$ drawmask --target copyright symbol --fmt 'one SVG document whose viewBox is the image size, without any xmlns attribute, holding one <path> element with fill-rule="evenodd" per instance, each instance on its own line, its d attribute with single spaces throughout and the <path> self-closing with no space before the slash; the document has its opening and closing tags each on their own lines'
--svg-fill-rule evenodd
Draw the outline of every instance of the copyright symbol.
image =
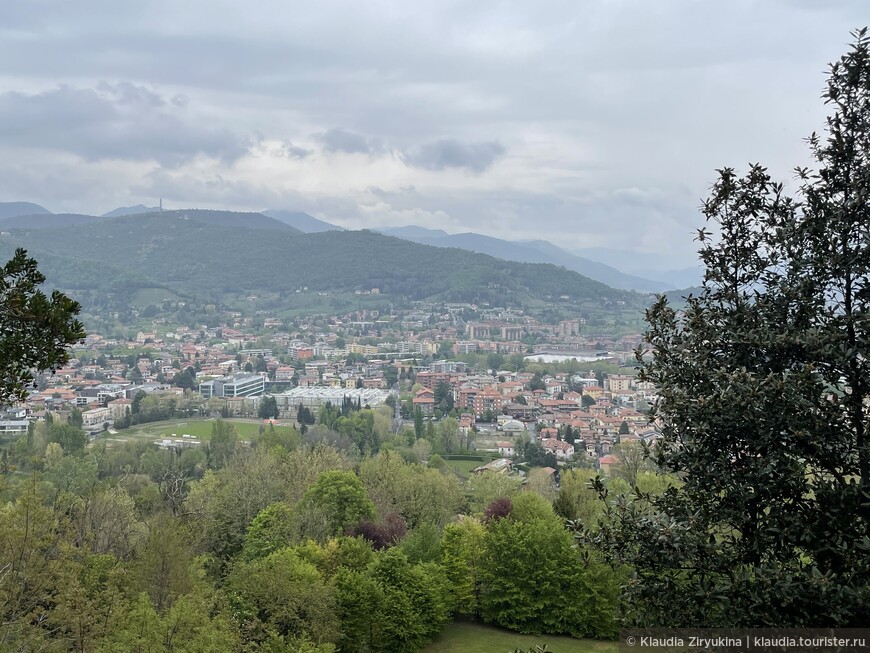
<svg viewBox="0 0 870 653">
<path fill-rule="evenodd" d="M 636 642 L 635 638 L 634 636 L 630 636 L 626 638 L 625 643 L 629 646 L 634 646 Z"/>
</svg>

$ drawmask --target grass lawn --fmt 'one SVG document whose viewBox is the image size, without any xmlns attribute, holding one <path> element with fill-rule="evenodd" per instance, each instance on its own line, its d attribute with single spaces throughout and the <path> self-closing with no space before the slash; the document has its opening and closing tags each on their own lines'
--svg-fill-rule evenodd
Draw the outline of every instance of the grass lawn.
<svg viewBox="0 0 870 653">
<path fill-rule="evenodd" d="M 148 423 L 132 427 L 118 432 L 112 439 L 128 439 L 133 438 L 156 439 L 168 438 L 175 434 L 178 438 L 187 433 L 204 441 L 209 440 L 214 419 L 182 419 Z M 240 420 L 228 419 L 224 421 L 233 424 L 241 440 L 249 440 L 258 434 L 261 420 Z M 290 430 L 292 426 L 282 426 L 276 425 L 276 431 Z"/>
<path fill-rule="evenodd" d="M 471 476 L 471 470 L 486 463 L 490 460 L 487 458 L 483 461 L 455 460 L 445 460 L 447 467 L 463 479 L 466 479 Z"/>
<path fill-rule="evenodd" d="M 517 648 L 527 650 L 537 645 L 547 645 L 551 653 L 616 653 L 619 643 L 576 639 L 558 636 L 534 636 L 522 635 L 505 630 L 480 624 L 462 623 L 454 623 L 447 626 L 436 641 L 423 649 L 423 653 L 509 653 Z"/>
</svg>

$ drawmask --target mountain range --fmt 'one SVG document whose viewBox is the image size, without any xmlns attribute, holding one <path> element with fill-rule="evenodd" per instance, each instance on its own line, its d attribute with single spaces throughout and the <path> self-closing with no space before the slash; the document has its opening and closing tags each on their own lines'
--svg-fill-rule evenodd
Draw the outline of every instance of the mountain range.
<svg viewBox="0 0 870 653">
<path fill-rule="evenodd" d="M 404 228 L 382 229 L 378 231 L 419 243 L 439 247 L 449 247 L 463 249 L 508 260 L 529 263 L 551 263 L 579 273 L 615 288 L 645 292 L 660 292 L 673 289 L 671 285 L 626 274 L 610 266 L 572 254 L 546 241 L 541 240 L 518 242 L 504 240 L 474 233 L 448 234 L 440 230 L 425 230 L 419 227 L 402 227 Z"/>
<path fill-rule="evenodd" d="M 474 233 L 449 234 L 445 231 L 411 225 L 377 229 L 380 233 L 420 244 L 443 248 L 456 248 L 510 261 L 557 265 L 617 289 L 645 292 L 663 292 L 698 284 L 701 272 L 696 268 L 666 271 L 647 269 L 635 274 L 626 273 L 612 264 L 599 262 L 595 257 L 615 262 L 623 269 L 634 264 L 650 264 L 649 256 L 604 249 L 585 250 L 593 253 L 594 257 L 587 257 L 575 252 L 569 252 L 547 241 L 510 241 Z M 154 215 L 159 209 L 142 205 L 118 208 L 99 216 L 72 214 L 52 214 L 43 207 L 27 202 L 0 203 L 0 229 L 53 227 L 90 224 L 117 217 Z M 276 230 L 290 228 L 307 234 L 340 231 L 344 228 L 299 211 L 269 210 L 259 213 L 246 213 L 189 210 L 182 212 L 188 216 L 197 215 L 202 219 L 206 212 L 210 223 L 234 226 L 241 220 L 245 227 Z"/>
<path fill-rule="evenodd" d="M 607 305 L 636 313 L 649 302 L 646 296 L 614 289 L 557 265 L 518 263 L 458 249 L 427 246 L 367 230 L 305 233 L 264 214 L 198 210 L 181 210 L 112 217 L 65 215 L 30 215 L 0 220 L 0 256 L 10 257 L 15 247 L 25 247 L 37 260 L 52 285 L 98 302 L 108 292 L 120 302 L 141 288 L 160 288 L 213 303 L 243 305 L 252 296 L 272 296 L 273 306 L 289 306 L 298 289 L 331 293 L 378 292 L 388 297 L 542 307 L 554 302 L 598 312 Z"/>
</svg>

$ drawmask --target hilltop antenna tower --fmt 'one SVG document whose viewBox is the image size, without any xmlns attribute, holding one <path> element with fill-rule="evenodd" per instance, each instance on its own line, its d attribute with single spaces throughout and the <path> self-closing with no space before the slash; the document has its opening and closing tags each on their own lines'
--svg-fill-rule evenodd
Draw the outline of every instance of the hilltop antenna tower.
<svg viewBox="0 0 870 653">
<path fill-rule="evenodd" d="M 159 210 L 161 214 L 163 212 L 162 197 L 159 200 Z"/>
</svg>

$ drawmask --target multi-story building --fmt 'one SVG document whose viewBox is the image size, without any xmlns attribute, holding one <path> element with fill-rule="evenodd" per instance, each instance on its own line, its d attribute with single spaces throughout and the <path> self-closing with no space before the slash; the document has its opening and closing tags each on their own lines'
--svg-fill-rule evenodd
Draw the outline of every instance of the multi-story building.
<svg viewBox="0 0 870 653">
<path fill-rule="evenodd" d="M 200 383 L 199 388 L 200 393 L 207 399 L 212 397 L 229 398 L 262 395 L 265 389 L 265 380 L 263 376 L 247 374 L 232 375 Z"/>
<path fill-rule="evenodd" d="M 605 381 L 605 388 L 612 392 L 626 392 L 631 389 L 634 379 L 634 377 L 630 375 L 620 375 L 614 374 L 608 376 Z"/>
</svg>

